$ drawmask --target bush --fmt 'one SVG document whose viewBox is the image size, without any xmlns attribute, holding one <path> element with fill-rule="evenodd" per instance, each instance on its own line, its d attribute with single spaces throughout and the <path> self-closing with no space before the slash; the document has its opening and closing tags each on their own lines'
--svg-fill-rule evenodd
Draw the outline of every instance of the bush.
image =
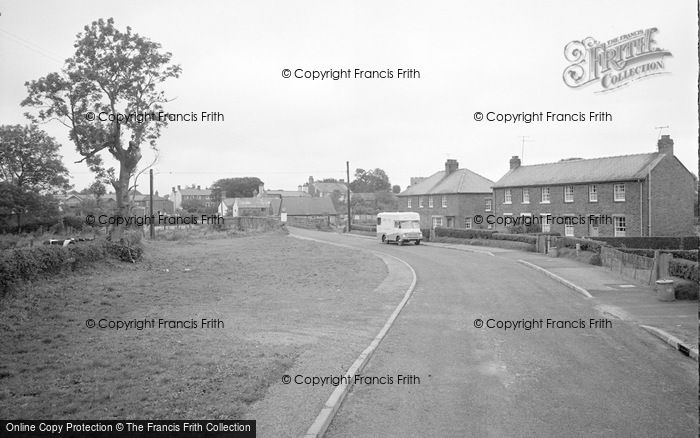
<svg viewBox="0 0 700 438">
<path fill-rule="evenodd" d="M 521 242 L 529 244 L 536 244 L 537 238 L 533 236 L 521 234 L 512 234 L 498 233 L 494 233 L 491 237 L 495 240 L 505 240 L 510 241 Z"/>
<path fill-rule="evenodd" d="M 430 241 L 431 231 L 431 229 L 429 228 L 422 228 L 420 229 L 423 236 L 423 240 L 426 241 Z"/>
<path fill-rule="evenodd" d="M 669 274 L 672 276 L 694 281 L 696 284 L 700 282 L 700 271 L 697 264 L 699 263 L 681 259 L 672 259 L 669 264 Z"/>
<path fill-rule="evenodd" d="M 600 253 L 601 246 L 606 245 L 602 242 L 588 239 L 583 239 L 571 237 L 557 237 L 552 240 L 552 245 L 561 248 L 569 248 L 576 249 L 576 244 L 580 244 L 580 249 L 584 251 L 590 251 Z"/>
<path fill-rule="evenodd" d="M 700 237 L 696 236 L 688 236 L 684 237 L 596 237 L 597 240 L 605 242 L 614 247 L 653 249 L 684 249 L 688 250 L 697 249 L 700 244 Z"/>
<path fill-rule="evenodd" d="M 357 231 L 372 232 L 376 232 L 376 225 L 368 225 L 356 224 L 352 224 L 351 227 L 352 230 Z"/>
<path fill-rule="evenodd" d="M 469 239 L 474 239 L 478 238 L 485 239 L 490 239 L 497 232 L 492 230 L 466 229 L 459 229 L 449 228 L 435 227 L 435 237 L 447 237 Z"/>
<path fill-rule="evenodd" d="M 674 294 L 676 299 L 683 300 L 698 300 L 698 284 L 692 281 L 678 278 L 674 278 Z"/>
<path fill-rule="evenodd" d="M 44 245 L 31 248 L 20 248 L 7 250 L 0 252 L 0 297 L 5 296 L 7 292 L 25 282 L 33 281 L 42 276 L 46 275 L 55 274 L 67 269 L 72 270 L 111 256 L 127 261 L 133 262 L 140 259 L 143 253 L 141 246 L 130 246 L 123 243 L 116 243 L 104 241 L 90 241 L 64 247 L 55 245 Z"/>
</svg>

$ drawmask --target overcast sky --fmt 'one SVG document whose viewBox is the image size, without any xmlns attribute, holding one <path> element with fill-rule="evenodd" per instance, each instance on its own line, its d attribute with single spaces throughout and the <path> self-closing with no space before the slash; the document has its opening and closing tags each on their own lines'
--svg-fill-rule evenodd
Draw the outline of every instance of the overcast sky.
<svg viewBox="0 0 700 438">
<path fill-rule="evenodd" d="M 294 189 L 309 178 L 345 178 L 345 160 L 354 168 L 381 168 L 404 190 L 412 176 L 427 176 L 443 168 L 447 157 L 495 182 L 507 171 L 511 155 L 521 155 L 521 136 L 527 136 L 523 164 L 552 162 L 569 157 L 588 158 L 655 151 L 659 125 L 674 139 L 676 155 L 692 173 L 697 173 L 698 133 L 697 93 L 698 77 L 698 36 L 696 2 L 625 1 L 607 2 L 519 1 L 481 2 L 368 1 L 356 2 L 306 1 L 166 1 L 0 1 L 0 124 L 26 124 L 20 103 L 26 96 L 25 82 L 62 69 L 64 59 L 72 55 L 76 34 L 93 19 L 114 17 L 117 28 L 132 27 L 134 31 L 161 44 L 183 68 L 182 76 L 165 84 L 167 95 L 175 100 L 165 107 L 171 113 L 218 111 L 224 115 L 224 122 L 172 122 L 159 140 L 160 156 L 156 169 L 156 187 L 162 195 L 176 185 L 196 184 L 208 186 L 221 177 L 259 176 L 269 189 Z M 570 63 L 563 57 L 565 44 L 591 36 L 600 42 L 654 26 L 656 46 L 673 53 L 664 59 L 666 74 L 649 77 L 612 92 L 598 93 L 600 85 L 572 89 L 563 84 L 562 73 Z M 549 122 L 508 124 L 473 120 L 476 111 L 505 113 L 540 112 L 572 113 L 602 111 L 612 114 L 612 122 Z M 282 77 L 282 69 L 326 70 L 347 68 L 369 70 L 415 68 L 421 79 L 351 79 L 316 81 Z M 63 126 L 53 122 L 43 127 L 63 145 L 62 153 L 76 188 L 83 189 L 94 179 L 84 164 L 72 164 L 79 158 Z M 147 177 L 139 187 L 147 192 Z"/>
</svg>

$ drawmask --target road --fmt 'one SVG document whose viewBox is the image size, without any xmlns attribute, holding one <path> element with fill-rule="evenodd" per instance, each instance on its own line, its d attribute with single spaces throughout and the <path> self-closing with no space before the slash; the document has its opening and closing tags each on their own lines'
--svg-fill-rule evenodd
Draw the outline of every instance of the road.
<svg viewBox="0 0 700 438">
<path fill-rule="evenodd" d="M 614 319 L 599 328 L 588 328 L 590 321 L 604 318 L 581 295 L 510 259 L 422 245 L 418 246 L 383 245 L 374 240 L 294 229 L 293 233 L 391 254 L 411 264 L 419 277 L 413 296 L 361 374 L 379 383 L 354 385 L 327 431 L 327 437 L 545 437 L 549 436 L 698 437 L 698 363 L 678 354 L 634 325 Z M 583 321 L 587 328 L 541 328 L 510 330 L 474 326 L 476 318 L 493 325 L 495 321 L 542 320 L 545 327 L 547 319 L 570 325 Z M 400 384 L 397 375 L 411 376 Z"/>
</svg>

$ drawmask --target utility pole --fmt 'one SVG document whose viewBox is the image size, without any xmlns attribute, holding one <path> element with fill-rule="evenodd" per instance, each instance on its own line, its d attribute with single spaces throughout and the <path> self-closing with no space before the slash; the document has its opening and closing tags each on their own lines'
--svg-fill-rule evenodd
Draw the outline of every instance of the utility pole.
<svg viewBox="0 0 700 438">
<path fill-rule="evenodd" d="M 153 199 L 153 184 L 154 180 L 153 171 L 152 167 L 149 171 L 150 179 L 150 198 L 149 202 L 150 212 L 150 237 L 153 241 L 155 234 L 154 222 Z"/>
<path fill-rule="evenodd" d="M 351 218 L 350 195 L 350 186 L 349 188 L 350 180 L 349 165 L 349 161 L 346 161 L 346 165 L 347 183 L 346 187 L 347 189 L 346 195 L 347 211 L 347 231 L 350 232 L 351 230 Z"/>
</svg>

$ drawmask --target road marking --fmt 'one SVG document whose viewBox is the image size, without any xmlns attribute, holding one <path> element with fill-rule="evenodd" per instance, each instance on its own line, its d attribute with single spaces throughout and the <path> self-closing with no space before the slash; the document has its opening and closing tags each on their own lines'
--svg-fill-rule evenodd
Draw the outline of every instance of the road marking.
<svg viewBox="0 0 700 438">
<path fill-rule="evenodd" d="M 585 289 L 541 267 L 521 259 L 517 262 L 522 264 L 538 271 L 581 294 L 588 299 L 593 298 L 593 296 Z"/>
<path fill-rule="evenodd" d="M 627 284 L 623 284 L 618 286 L 621 288 L 634 288 L 637 286 L 633 285 Z"/>
<path fill-rule="evenodd" d="M 290 237 L 357 250 L 381 254 L 395 259 L 407 266 L 411 272 L 412 276 L 412 281 L 404 296 L 380 331 L 375 337 L 368 347 L 362 352 L 348 369 L 344 375 L 351 377 L 360 373 L 390 329 L 412 295 L 417 282 L 417 276 L 413 267 L 405 261 L 393 255 L 382 252 L 353 247 L 348 245 L 301 236 L 290 233 Z M 314 422 L 307 431 L 303 438 L 322 438 L 349 391 L 351 385 L 345 384 L 338 385 L 327 400 Z"/>
</svg>

